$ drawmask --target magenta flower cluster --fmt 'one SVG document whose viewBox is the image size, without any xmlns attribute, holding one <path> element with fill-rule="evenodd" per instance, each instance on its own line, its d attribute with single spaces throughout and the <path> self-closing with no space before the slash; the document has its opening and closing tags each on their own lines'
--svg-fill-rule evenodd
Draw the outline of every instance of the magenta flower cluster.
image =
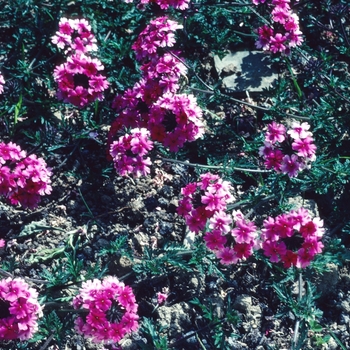
<svg viewBox="0 0 350 350">
<path fill-rule="evenodd" d="M 200 182 L 190 183 L 180 191 L 184 197 L 179 201 L 179 205 L 177 209 L 178 214 L 184 217 L 187 225 L 191 231 L 198 233 L 207 228 L 203 238 L 207 248 L 213 252 L 222 264 L 235 264 L 247 258 L 253 254 L 253 249 L 256 245 L 257 231 L 256 227 L 253 222 L 246 221 L 242 214 L 236 215 L 234 228 L 232 228 L 233 220 L 231 215 L 226 214 L 227 204 L 233 202 L 234 198 L 230 192 L 232 188 L 228 181 L 223 181 L 218 175 L 208 173 L 200 175 Z"/>
<path fill-rule="evenodd" d="M 100 343 L 117 343 L 127 334 L 137 330 L 139 318 L 137 314 L 138 307 L 132 289 L 121 282 L 115 277 L 108 276 L 101 281 L 96 279 L 84 282 L 78 294 L 73 300 L 73 308 L 80 310 L 86 310 L 86 315 L 79 316 L 75 322 L 75 328 L 78 333 L 90 338 L 95 342 Z"/>
<path fill-rule="evenodd" d="M 153 3 L 157 4 L 163 10 L 165 10 L 171 7 L 182 10 L 188 9 L 190 0 L 139 0 L 139 5 L 143 6 L 148 4 Z M 123 1 L 127 3 L 131 3 L 135 0 L 125 0 Z"/>
<path fill-rule="evenodd" d="M 19 278 L 8 278 L 6 279 L 0 280 L 0 306 L 1 310 L 0 327 L 0 340 L 16 340 L 18 339 L 22 341 L 30 339 L 38 329 L 37 319 L 42 316 L 42 309 L 38 302 L 38 293 L 23 280 Z"/>
<path fill-rule="evenodd" d="M 232 189 L 230 183 L 222 180 L 218 175 L 208 173 L 200 175 L 200 182 L 191 183 L 184 187 L 181 192 L 184 197 L 179 201 L 179 205 L 177 209 L 178 214 L 184 217 L 187 225 L 191 231 L 198 233 L 208 227 L 203 238 L 207 248 L 213 252 L 222 264 L 235 264 L 247 258 L 252 255 L 256 244 L 257 232 L 256 226 L 251 222 L 244 219 L 243 215 L 237 215 L 234 228 L 231 227 L 233 220 L 231 216 L 226 214 L 227 204 L 232 202 L 234 198 L 230 192 Z"/>
<path fill-rule="evenodd" d="M 217 212 L 213 217 L 209 219 L 208 231 L 204 233 L 204 240 L 208 249 L 214 252 L 217 258 L 219 258 L 221 263 L 226 265 L 235 264 L 250 257 L 257 248 L 257 241 L 258 233 L 257 228 L 253 222 L 246 220 L 241 212 L 234 212 L 232 217 L 224 212 Z M 229 225 L 233 224 L 234 228 Z"/>
<path fill-rule="evenodd" d="M 59 30 L 52 38 L 52 42 L 57 45 L 60 49 L 65 49 L 65 52 L 68 56 L 66 62 L 56 67 L 54 71 L 54 78 L 58 85 L 57 97 L 66 103 L 70 103 L 78 107 L 83 107 L 96 100 L 103 100 L 103 91 L 108 88 L 109 84 L 104 76 L 98 73 L 105 68 L 98 59 L 90 57 L 88 52 L 97 50 L 96 40 L 91 31 L 91 27 L 86 19 L 73 19 L 61 18 L 59 24 Z"/>
<path fill-rule="evenodd" d="M 262 247 L 265 256 L 269 257 L 271 262 L 277 263 L 282 262 L 285 269 L 294 266 L 300 268 L 304 268 L 308 266 L 315 256 L 317 254 L 321 253 L 323 246 L 321 239 L 324 233 L 323 222 L 318 217 L 311 219 L 306 209 L 302 208 L 297 211 L 292 211 L 288 213 L 280 215 L 275 218 L 270 217 L 264 221 L 261 235 Z"/>
<path fill-rule="evenodd" d="M 271 7 L 271 19 L 273 23 L 273 26 L 264 25 L 258 28 L 257 32 L 259 36 L 256 42 L 256 47 L 265 51 L 270 51 L 274 53 L 280 52 L 286 54 L 290 53 L 291 48 L 298 46 L 303 42 L 302 33 L 299 26 L 299 18 L 296 14 L 292 12 L 290 5 L 290 0 L 270 0 L 272 1 L 267 1 Z M 252 0 L 255 5 L 266 2 L 266 0 Z"/>
<path fill-rule="evenodd" d="M 110 154 L 113 158 L 115 168 L 118 173 L 123 176 L 131 173 L 138 177 L 142 175 L 145 176 L 150 173 L 150 168 L 151 162 L 150 158 L 146 156 L 153 147 L 153 143 L 150 139 L 150 134 L 148 130 L 144 128 L 133 128 L 130 132 L 122 136 L 120 136 L 118 140 L 113 142 L 110 148 Z"/>
<path fill-rule="evenodd" d="M 309 166 L 310 162 L 315 161 L 316 157 L 315 153 L 316 149 L 312 135 L 312 134 L 309 130 L 310 126 L 308 123 L 304 122 L 300 124 L 299 122 L 294 122 L 288 131 L 284 125 L 273 122 L 268 125 L 268 129 L 265 135 L 265 139 L 264 146 L 259 148 L 259 153 L 264 159 L 264 163 L 267 169 L 273 169 L 277 172 L 286 174 L 290 177 L 296 177 L 300 171 Z"/>
<path fill-rule="evenodd" d="M 0 146 L 0 195 L 5 197 L 12 205 L 17 205 L 19 204 L 26 208 L 36 208 L 40 200 L 40 196 L 51 193 L 51 171 L 47 166 L 45 161 L 33 154 L 27 156 L 26 152 L 22 150 L 19 146 L 11 142 L 7 144 L 1 141 Z"/>
<path fill-rule="evenodd" d="M 185 218 L 186 223 L 191 231 L 198 233 L 205 228 L 208 219 L 212 218 L 215 214 L 224 212 L 227 208 L 227 204 L 233 202 L 234 198 L 230 192 L 232 189 L 230 182 L 224 181 L 217 175 L 209 173 L 204 174 L 200 175 L 200 181 L 196 182 L 190 183 L 181 190 L 183 197 L 179 202 L 177 213 Z"/>
<path fill-rule="evenodd" d="M 265 255 L 269 257 L 271 261 L 277 263 L 281 261 L 286 268 L 293 266 L 301 268 L 308 266 L 316 254 L 321 253 L 323 246 L 321 239 L 324 232 L 322 220 L 317 217 L 312 219 L 304 208 L 281 215 L 275 218 L 270 217 L 265 220 L 260 235 L 258 229 L 254 222 L 248 221 L 240 211 L 235 211 L 227 215 L 227 203 L 233 202 L 234 198 L 230 193 L 231 186 L 228 182 L 224 181 L 217 175 L 207 173 L 200 176 L 200 181 L 187 184 L 181 191 L 183 197 L 179 202 L 177 213 L 184 218 L 189 229 L 197 234 L 203 232 L 203 239 L 208 249 L 214 253 L 221 263 L 226 265 L 235 264 L 248 258 L 257 250 L 262 249 Z"/>
<path fill-rule="evenodd" d="M 146 128 L 150 133 L 151 140 L 160 142 L 171 151 L 176 152 L 187 142 L 192 142 L 204 134 L 204 125 L 202 117 L 202 111 L 193 95 L 182 94 L 178 93 L 180 87 L 179 83 L 181 76 L 185 75 L 186 69 L 178 52 L 167 50 L 175 44 L 175 31 L 183 27 L 165 16 L 154 19 L 142 32 L 132 47 L 136 54 L 137 59 L 142 63 L 141 67 L 142 75 L 140 81 L 136 83 L 132 89 L 128 89 L 123 95 L 119 95 L 114 99 L 113 106 L 118 112 L 118 116 L 112 124 L 109 134 L 109 145 L 122 128 Z"/>
</svg>

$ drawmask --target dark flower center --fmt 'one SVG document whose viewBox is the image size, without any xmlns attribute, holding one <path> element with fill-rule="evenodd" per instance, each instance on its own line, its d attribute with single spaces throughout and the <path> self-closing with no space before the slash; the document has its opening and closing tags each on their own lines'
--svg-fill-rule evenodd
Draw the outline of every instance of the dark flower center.
<svg viewBox="0 0 350 350">
<path fill-rule="evenodd" d="M 106 314 L 107 320 L 112 323 L 119 323 L 125 313 L 125 311 L 120 305 L 117 301 L 113 300 L 112 303 L 111 307 L 109 309 Z"/>
<path fill-rule="evenodd" d="M 80 86 L 87 89 L 88 87 L 89 89 L 89 78 L 84 74 L 77 73 L 79 74 L 75 74 L 73 78 L 74 79 L 74 83 L 75 87 Z"/>
<path fill-rule="evenodd" d="M 0 299 L 0 319 L 6 318 L 10 316 L 11 315 L 9 311 L 10 304 L 9 302 L 2 299 Z"/>
</svg>

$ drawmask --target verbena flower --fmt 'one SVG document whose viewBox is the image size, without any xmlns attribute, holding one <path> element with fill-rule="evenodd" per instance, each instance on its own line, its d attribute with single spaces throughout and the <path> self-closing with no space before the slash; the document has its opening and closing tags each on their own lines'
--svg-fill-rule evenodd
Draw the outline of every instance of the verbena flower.
<svg viewBox="0 0 350 350">
<path fill-rule="evenodd" d="M 38 302 L 38 293 L 23 280 L 19 278 L 8 278 L 6 279 L 0 280 L 0 305 L 1 309 L 0 328 L 0 340 L 14 340 L 18 339 L 22 341 L 27 340 L 32 338 L 34 334 L 38 329 L 37 319 L 42 316 L 42 309 Z"/>
<path fill-rule="evenodd" d="M 141 68 L 142 76 L 132 89 L 127 89 L 122 96 L 116 96 L 111 106 L 117 110 L 118 116 L 112 124 L 108 137 L 108 144 L 110 149 L 112 144 L 116 145 L 115 138 L 121 133 L 123 128 L 146 128 L 150 133 L 150 139 L 161 143 L 172 152 L 177 152 L 187 142 L 191 142 L 201 137 L 204 133 L 205 124 L 202 115 L 202 111 L 193 95 L 178 94 L 180 77 L 185 75 L 187 70 L 180 57 L 180 53 L 176 51 L 164 52 L 161 48 L 174 46 L 175 40 L 175 30 L 182 28 L 178 23 L 163 16 L 155 19 L 143 30 L 132 47 L 136 54 L 136 58 L 142 63 Z M 115 168 L 124 174 L 132 172 L 132 166 L 130 158 L 122 155 L 119 161 L 122 165 Z M 195 226 L 199 223 L 193 222 Z"/>
<path fill-rule="evenodd" d="M 127 334 L 137 330 L 139 317 L 137 314 L 138 307 L 135 297 L 131 288 L 118 280 L 116 277 L 106 277 L 101 281 L 96 279 L 84 282 L 83 283 L 78 295 L 73 300 L 73 307 L 78 310 L 83 309 L 87 311 L 87 315 L 77 317 L 75 321 L 75 328 L 78 333 L 90 338 L 95 342 L 108 343 L 117 343 Z"/>
<path fill-rule="evenodd" d="M 66 49 L 67 58 L 66 62 L 56 67 L 53 76 L 58 85 L 57 97 L 66 103 L 70 103 L 78 107 L 83 107 L 96 100 L 103 100 L 103 92 L 108 88 L 109 84 L 105 77 L 98 73 L 105 68 L 98 59 L 90 57 L 87 53 L 97 50 L 96 40 L 94 36 L 91 32 L 91 27 L 86 19 L 73 19 L 61 18 L 59 24 L 59 31 L 52 38 L 52 42 L 57 45 L 60 49 Z"/>
<path fill-rule="evenodd" d="M 304 268 L 309 265 L 315 256 L 322 252 L 323 245 L 321 241 L 324 233 L 323 222 L 319 217 L 311 219 L 309 213 L 303 207 L 297 211 L 293 211 L 280 215 L 275 218 L 270 217 L 264 221 L 260 238 L 262 242 L 262 248 L 265 256 L 269 257 L 271 262 L 277 263 L 282 262 L 285 268 L 293 266 Z"/>
<path fill-rule="evenodd" d="M 179 201 L 179 205 L 177 209 L 178 214 L 184 217 L 187 224 L 190 230 L 198 234 L 207 227 L 207 231 L 202 235 L 207 248 L 213 252 L 222 264 L 235 264 L 250 257 L 258 246 L 257 237 L 258 235 L 256 226 L 251 222 L 245 220 L 243 214 L 237 213 L 230 215 L 226 213 L 228 203 L 232 202 L 234 198 L 230 192 L 232 189 L 230 183 L 222 180 L 219 176 L 210 173 L 200 174 L 200 181 L 188 184 L 181 192 L 184 198 Z M 235 228 L 230 227 L 234 222 Z"/>
<path fill-rule="evenodd" d="M 134 174 L 137 178 L 142 175 L 145 176 L 150 173 L 150 167 L 151 163 L 150 158 L 146 156 L 153 147 L 153 143 L 150 139 L 150 132 L 144 128 L 135 128 L 130 131 L 130 134 L 126 134 L 122 136 L 116 141 L 113 142 L 110 147 L 110 154 L 113 160 L 116 171 L 123 176 L 130 174 Z"/>
<path fill-rule="evenodd" d="M 168 298 L 169 294 L 169 288 L 165 287 L 162 290 L 162 292 L 158 292 L 157 295 L 157 299 L 158 305 L 160 305 L 164 303 Z"/>
<path fill-rule="evenodd" d="M 68 19 L 64 17 L 59 20 L 59 31 L 52 37 L 51 41 L 61 49 L 65 49 L 65 53 L 68 54 L 80 52 L 83 53 L 93 51 L 97 51 L 96 39 L 91 31 L 91 27 L 86 19 Z"/>
<path fill-rule="evenodd" d="M 51 169 L 47 167 L 46 162 L 42 159 L 33 154 L 28 156 L 25 151 L 21 150 L 20 146 L 10 142 L 8 144 L 1 142 L 0 145 L 0 195 L 4 196 L 11 204 L 15 205 L 19 204 L 26 208 L 36 208 L 40 200 L 40 196 L 51 193 L 51 182 L 50 178 L 51 174 Z"/>
<path fill-rule="evenodd" d="M 272 0 L 271 3 L 272 6 L 271 15 L 272 26 L 263 25 L 257 29 L 258 38 L 256 42 L 256 47 L 268 51 L 275 53 L 280 52 L 288 55 L 291 48 L 298 46 L 303 42 L 302 33 L 299 26 L 299 18 L 297 14 L 292 12 L 289 0 Z M 265 3 L 265 0 L 252 0 L 253 4 L 258 5 L 261 3 Z"/>
<path fill-rule="evenodd" d="M 184 198 L 179 201 L 179 205 L 177 209 L 178 214 L 184 217 L 191 231 L 198 233 L 204 229 L 208 219 L 210 219 L 210 225 L 215 230 L 219 229 L 224 231 L 228 229 L 227 225 L 231 221 L 224 212 L 227 208 L 227 204 L 232 202 L 234 198 L 230 192 L 232 188 L 229 182 L 223 180 L 217 175 L 216 175 L 210 173 L 200 174 L 200 181 L 189 184 L 181 191 L 184 196 Z"/>
<path fill-rule="evenodd" d="M 162 16 L 150 21 L 150 24 L 141 32 L 136 41 L 132 46 L 133 49 L 136 53 L 136 58 L 139 60 L 146 58 L 150 59 L 153 56 L 157 54 L 158 48 L 171 47 L 175 44 L 175 36 L 174 34 L 175 30 L 183 28 L 183 26 L 172 20 L 171 20 L 166 16 Z"/>
<path fill-rule="evenodd" d="M 103 91 L 108 88 L 109 84 L 104 76 L 98 73 L 100 71 L 104 69 L 104 67 L 98 59 L 89 57 L 82 53 L 78 53 L 68 57 L 67 62 L 56 67 L 54 71 L 54 78 L 58 85 L 59 90 L 57 94 L 57 97 L 67 103 L 70 103 L 78 107 L 82 107 L 96 100 L 103 100 Z"/>
<path fill-rule="evenodd" d="M 272 123 L 268 124 L 267 128 L 267 132 L 265 134 L 265 139 L 266 141 L 272 143 L 270 144 L 274 144 L 277 142 L 282 142 L 285 140 L 285 136 L 286 130 L 285 126 L 281 124 L 279 124 L 273 121 Z"/>
<path fill-rule="evenodd" d="M 316 147 L 313 141 L 312 134 L 309 130 L 311 126 L 305 122 L 301 124 L 297 122 L 293 123 L 291 128 L 288 131 L 283 125 L 272 122 L 268 126 L 265 138 L 264 146 L 259 148 L 259 155 L 264 158 L 264 163 L 267 169 L 273 169 L 277 172 L 286 174 L 290 177 L 296 177 L 300 171 L 308 167 L 311 162 L 315 161 L 316 157 Z"/>
</svg>

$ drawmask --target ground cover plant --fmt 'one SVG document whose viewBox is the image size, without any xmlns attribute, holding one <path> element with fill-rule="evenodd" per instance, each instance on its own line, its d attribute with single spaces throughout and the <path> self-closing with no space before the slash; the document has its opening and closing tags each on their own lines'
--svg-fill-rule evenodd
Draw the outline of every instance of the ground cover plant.
<svg viewBox="0 0 350 350">
<path fill-rule="evenodd" d="M 3 3 L 0 9 L 0 280 L 0 349 L 9 349 L 345 349 L 350 348 L 349 190 L 350 6 L 346 0 L 145 0 L 59 1 L 15 0 Z M 273 83 L 258 92 L 229 90 L 223 81 L 227 75 L 246 76 L 233 65 L 218 70 L 215 61 L 238 51 L 262 51 L 277 73 Z"/>
</svg>

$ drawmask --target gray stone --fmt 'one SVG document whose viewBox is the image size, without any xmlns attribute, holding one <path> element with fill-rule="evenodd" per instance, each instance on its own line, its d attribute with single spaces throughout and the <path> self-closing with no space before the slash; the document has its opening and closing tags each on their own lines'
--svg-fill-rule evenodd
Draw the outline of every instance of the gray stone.
<svg viewBox="0 0 350 350">
<path fill-rule="evenodd" d="M 326 295 L 335 291 L 338 283 L 339 281 L 339 277 L 338 266 L 333 263 L 329 263 L 325 265 L 327 266 L 325 267 L 328 269 L 318 276 L 320 278 L 316 279 L 315 283 L 318 291 L 322 293 L 324 295 Z"/>
<path fill-rule="evenodd" d="M 223 84 L 226 89 L 226 92 L 243 92 L 247 91 L 252 92 L 261 92 L 265 89 L 270 87 L 272 83 L 278 79 L 278 75 L 276 70 L 272 68 L 271 63 L 270 56 L 262 51 L 240 51 L 229 54 L 221 60 L 216 54 L 214 57 L 214 64 L 219 76 L 224 76 L 223 80 Z"/>
<path fill-rule="evenodd" d="M 349 302 L 345 300 L 346 301 L 342 301 L 340 305 L 342 310 L 345 314 L 350 314 L 350 306 Z"/>
<path fill-rule="evenodd" d="M 109 241 L 105 240 L 107 239 L 101 238 L 96 242 L 96 247 L 99 248 L 105 248 L 110 245 Z"/>
<path fill-rule="evenodd" d="M 123 339 L 120 344 L 123 350 L 135 350 L 139 349 L 138 345 L 136 344 L 135 343 L 132 339 Z"/>
<path fill-rule="evenodd" d="M 184 329 L 188 328 L 192 324 L 189 316 L 191 308 L 188 304 L 184 302 L 180 302 L 171 306 L 162 306 L 158 308 L 159 324 L 160 327 L 164 327 L 167 331 L 170 338 L 174 338 L 174 337 L 182 335 L 184 333 Z"/>
<path fill-rule="evenodd" d="M 253 305 L 251 296 L 246 295 L 241 295 L 236 298 L 233 307 L 239 311 L 243 312 L 247 317 L 248 320 L 253 320 L 256 322 L 255 323 L 259 324 L 261 317 L 262 313 L 261 309 L 259 305 Z"/>
<path fill-rule="evenodd" d="M 310 214 L 312 218 L 317 216 L 318 218 L 319 214 L 316 202 L 313 200 L 305 199 L 300 196 L 294 196 L 296 197 L 292 197 L 288 198 L 288 205 L 290 205 L 292 209 L 296 211 L 302 207 L 307 210 Z"/>
</svg>

